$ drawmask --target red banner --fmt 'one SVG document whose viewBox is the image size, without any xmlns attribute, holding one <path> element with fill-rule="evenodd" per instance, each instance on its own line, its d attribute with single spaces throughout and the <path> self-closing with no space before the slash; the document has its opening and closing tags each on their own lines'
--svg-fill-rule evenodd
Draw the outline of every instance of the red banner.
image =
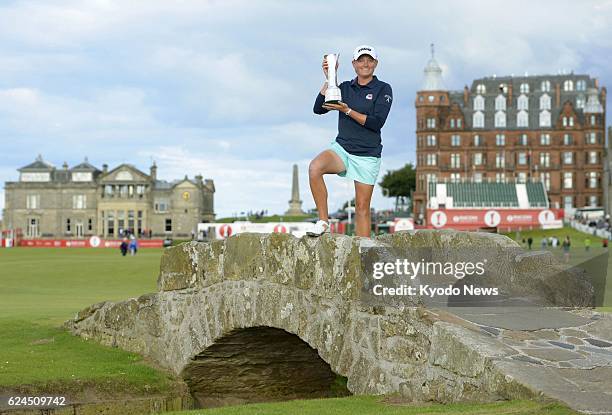
<svg viewBox="0 0 612 415">
<path fill-rule="evenodd" d="M 439 229 L 450 228 L 464 230 L 473 230 L 483 228 L 496 228 L 513 230 L 517 229 L 557 227 L 563 219 L 563 209 L 508 209 L 492 208 L 490 209 L 427 209 L 428 228 Z"/>
<path fill-rule="evenodd" d="M 20 247 L 36 247 L 59 248 L 118 248 L 123 240 L 104 240 L 95 236 L 88 239 L 80 240 L 68 240 L 64 239 L 44 240 L 22 240 L 18 243 Z M 138 248 L 159 248 L 163 247 L 163 240 L 159 239 L 147 239 L 145 240 L 138 240 Z"/>
</svg>

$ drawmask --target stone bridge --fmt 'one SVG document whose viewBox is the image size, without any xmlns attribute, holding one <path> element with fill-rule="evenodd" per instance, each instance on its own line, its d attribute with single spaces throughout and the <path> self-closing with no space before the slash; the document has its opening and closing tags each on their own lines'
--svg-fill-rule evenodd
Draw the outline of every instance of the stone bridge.
<svg viewBox="0 0 612 415">
<path fill-rule="evenodd" d="M 583 386 L 579 377 L 592 376 L 611 379 L 612 353 L 604 341 L 612 330 L 612 318 L 592 311 L 564 312 L 552 309 L 539 310 L 540 324 L 521 309 L 496 311 L 471 319 L 469 309 L 462 313 L 415 304 L 403 306 L 373 305 L 363 301 L 362 292 L 364 285 L 360 238 L 336 235 L 299 239 L 287 234 L 241 234 L 225 240 L 206 243 L 187 243 L 165 250 L 161 261 L 158 292 L 116 303 L 103 302 L 84 309 L 65 325 L 76 335 L 141 354 L 184 379 L 201 406 L 349 394 L 400 394 L 410 400 L 446 402 L 548 397 L 560 399 L 577 409 L 594 411 L 601 406 L 611 408 L 612 391 L 571 401 Z M 415 247 L 435 246 L 449 249 L 484 245 L 499 252 L 499 282 L 508 279 L 539 290 L 554 303 L 554 287 L 561 283 L 570 288 L 574 305 L 589 305 L 593 294 L 590 285 L 576 274 L 558 269 L 553 280 L 541 275 L 542 268 L 558 268 L 550 254 L 524 254 L 515 243 L 505 236 L 447 231 L 422 231 L 379 236 L 375 243 L 407 252 Z M 586 338 L 602 342 L 599 347 L 587 342 Z"/>
</svg>

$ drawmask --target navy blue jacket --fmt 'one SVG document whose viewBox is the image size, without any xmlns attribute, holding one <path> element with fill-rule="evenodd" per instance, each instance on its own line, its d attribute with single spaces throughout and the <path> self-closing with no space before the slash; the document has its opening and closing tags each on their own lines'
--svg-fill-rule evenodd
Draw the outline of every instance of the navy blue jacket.
<svg viewBox="0 0 612 415">
<path fill-rule="evenodd" d="M 359 85 L 356 78 L 350 81 L 344 81 L 339 86 L 342 96 L 342 102 L 346 103 L 351 109 L 367 116 L 366 121 L 363 126 L 342 112 L 339 112 L 338 125 L 338 133 L 336 140 L 348 153 L 359 156 L 366 156 L 381 157 L 382 148 L 381 139 L 381 130 L 387 118 L 393 99 L 391 86 L 375 77 L 366 85 Z M 330 111 L 322 108 L 325 96 L 319 93 L 314 104 L 314 114 L 324 114 Z"/>
</svg>

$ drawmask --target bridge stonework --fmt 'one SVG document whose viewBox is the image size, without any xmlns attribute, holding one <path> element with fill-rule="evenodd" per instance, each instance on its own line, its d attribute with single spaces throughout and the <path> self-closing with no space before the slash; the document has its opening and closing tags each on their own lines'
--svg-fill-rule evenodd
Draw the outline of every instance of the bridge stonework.
<svg viewBox="0 0 612 415">
<path fill-rule="evenodd" d="M 417 307 L 370 306 L 360 300 L 362 285 L 359 239 L 337 235 L 299 239 L 287 234 L 241 234 L 224 240 L 207 243 L 187 243 L 165 250 L 162 257 L 157 292 L 119 302 L 102 302 L 82 310 L 66 325 L 75 335 L 141 354 L 185 379 L 200 403 L 207 402 L 206 397 L 227 392 L 235 384 L 235 402 L 257 401 L 246 389 L 261 390 L 264 401 L 296 395 L 286 383 L 310 376 L 306 368 L 317 366 L 305 350 L 293 352 L 292 341 L 281 333 L 306 343 L 334 373 L 346 377 L 348 390 L 354 394 L 381 394 L 396 393 L 416 401 L 456 402 L 538 397 L 541 391 L 509 374 L 505 366 L 516 351 L 485 333 L 475 324 L 443 311 Z M 491 234 L 471 234 L 449 231 L 420 231 L 386 236 L 377 240 L 398 247 L 437 245 L 450 247 L 477 244 L 505 249 L 518 246 L 508 238 Z M 287 391 L 278 396 L 257 384 L 281 376 Z M 243 355 L 239 349 L 249 349 L 249 338 L 259 345 L 251 355 Z M 329 376 L 314 368 L 310 384 L 319 376 L 331 381 Z M 527 260 L 523 265 L 537 270 L 539 260 Z M 250 379 L 247 384 L 240 384 L 239 376 Z M 267 365 L 277 368 L 264 374 Z M 251 373 L 241 367 L 261 370 Z"/>
</svg>

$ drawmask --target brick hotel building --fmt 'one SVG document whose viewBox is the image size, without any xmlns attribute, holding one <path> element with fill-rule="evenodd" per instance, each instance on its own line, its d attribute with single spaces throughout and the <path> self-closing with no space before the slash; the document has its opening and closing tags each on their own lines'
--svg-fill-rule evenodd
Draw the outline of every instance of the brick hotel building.
<svg viewBox="0 0 612 415">
<path fill-rule="evenodd" d="M 424 71 L 425 75 L 423 86 L 416 96 L 417 138 L 417 181 L 413 199 L 414 216 L 419 220 L 426 220 L 428 182 L 481 182 L 522 183 L 541 181 L 547 190 L 549 208 L 564 208 L 567 214 L 576 208 L 588 206 L 604 207 L 605 121 L 606 88 L 599 85 L 597 80 L 588 75 L 571 74 L 555 75 L 488 77 L 477 79 L 462 91 L 449 91 L 444 87 L 441 68 L 432 56 Z"/>
</svg>

